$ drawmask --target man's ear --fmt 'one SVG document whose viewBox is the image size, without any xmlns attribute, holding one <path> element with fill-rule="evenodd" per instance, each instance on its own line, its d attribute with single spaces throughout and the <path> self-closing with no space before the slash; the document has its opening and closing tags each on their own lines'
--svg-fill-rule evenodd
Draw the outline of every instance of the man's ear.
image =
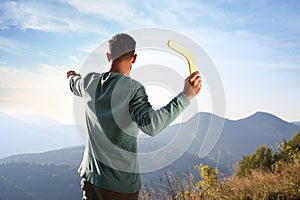
<svg viewBox="0 0 300 200">
<path fill-rule="evenodd" d="M 136 55 L 135 53 L 132 59 L 132 64 L 135 63 L 137 57 L 137 53 Z"/>
<path fill-rule="evenodd" d="M 107 52 L 106 55 L 109 62 L 111 61 L 111 54 Z"/>
</svg>

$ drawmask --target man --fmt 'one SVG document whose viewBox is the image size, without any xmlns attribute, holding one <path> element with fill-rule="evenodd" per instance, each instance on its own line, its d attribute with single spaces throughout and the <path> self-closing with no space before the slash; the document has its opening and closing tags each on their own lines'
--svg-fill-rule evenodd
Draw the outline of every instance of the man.
<svg viewBox="0 0 300 200">
<path fill-rule="evenodd" d="M 83 97 L 86 104 L 86 120 L 88 132 L 88 141 L 85 150 L 82 163 L 79 170 L 82 180 L 83 199 L 89 200 L 138 199 L 138 195 L 141 185 L 140 176 L 138 172 L 137 145 L 137 136 L 139 129 L 151 136 L 158 134 L 180 115 L 185 108 L 190 104 L 190 100 L 198 94 L 201 88 L 201 79 L 199 72 L 195 72 L 188 77 L 185 81 L 183 91 L 179 94 L 165 106 L 157 110 L 153 110 L 149 102 L 145 89 L 139 82 L 132 79 L 129 76 L 132 66 L 137 57 L 135 50 L 136 42 L 130 35 L 120 33 L 114 36 L 109 42 L 109 51 L 107 54 L 108 61 L 112 63 L 109 72 L 103 73 L 90 73 L 83 78 L 74 71 L 68 71 L 67 76 L 70 80 L 70 88 L 73 93 L 78 96 Z M 113 144 L 113 149 L 110 144 Z"/>
</svg>

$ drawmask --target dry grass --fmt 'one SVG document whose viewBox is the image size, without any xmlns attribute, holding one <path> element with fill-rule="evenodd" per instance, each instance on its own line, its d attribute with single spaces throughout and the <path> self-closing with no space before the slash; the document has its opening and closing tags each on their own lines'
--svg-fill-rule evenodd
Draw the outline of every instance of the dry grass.
<svg viewBox="0 0 300 200">
<path fill-rule="evenodd" d="M 269 173 L 258 171 L 252 171 L 251 174 L 244 177 L 233 176 L 229 181 L 225 182 L 222 186 L 223 191 L 221 193 L 224 198 L 233 199 L 300 199 L 300 159 L 296 159 L 294 162 L 281 164 L 283 165 L 273 173 L 269 172 Z"/>
<path fill-rule="evenodd" d="M 192 176 L 187 176 L 184 178 L 179 179 L 179 178 L 170 174 L 166 176 L 166 183 L 168 187 L 168 191 L 162 190 L 155 190 L 152 188 L 147 191 L 142 191 L 140 199 L 144 200 L 148 199 L 157 200 L 175 200 L 173 199 L 191 200 L 206 199 L 204 200 L 226 199 L 237 200 L 235 199 L 246 200 L 259 200 L 263 199 L 270 200 L 300 200 L 300 159 L 299 154 L 295 160 L 289 163 L 277 163 L 272 172 L 265 172 L 254 170 L 249 175 L 242 177 L 234 175 L 221 183 L 218 181 L 214 181 L 207 184 L 207 180 L 204 179 L 198 182 L 194 182 Z"/>
</svg>

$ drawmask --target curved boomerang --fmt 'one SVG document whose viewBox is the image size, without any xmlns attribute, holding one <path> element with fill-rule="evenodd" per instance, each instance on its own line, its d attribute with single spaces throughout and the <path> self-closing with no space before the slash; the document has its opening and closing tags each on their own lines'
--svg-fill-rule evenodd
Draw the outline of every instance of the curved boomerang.
<svg viewBox="0 0 300 200">
<path fill-rule="evenodd" d="M 188 62 L 189 68 L 189 70 L 190 74 L 191 74 L 196 71 L 198 71 L 196 64 L 196 61 L 194 53 L 187 47 L 173 40 L 168 40 L 168 46 L 172 49 L 186 58 Z"/>
</svg>

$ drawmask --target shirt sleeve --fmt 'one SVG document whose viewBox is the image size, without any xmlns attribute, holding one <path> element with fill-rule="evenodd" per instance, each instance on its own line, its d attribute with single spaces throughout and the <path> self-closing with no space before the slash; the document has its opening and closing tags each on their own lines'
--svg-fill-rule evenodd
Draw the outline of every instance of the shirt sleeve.
<svg viewBox="0 0 300 200">
<path fill-rule="evenodd" d="M 163 130 L 171 124 L 182 112 L 190 103 L 190 100 L 182 93 L 179 94 L 173 99 L 165 106 L 157 110 L 154 110 L 148 100 L 148 97 L 146 93 L 145 89 L 142 85 L 136 92 L 133 96 L 129 103 L 129 112 L 132 120 L 136 122 L 139 128 L 148 135 L 153 136 L 157 134 Z"/>
<path fill-rule="evenodd" d="M 70 77 L 69 81 L 70 89 L 73 93 L 74 95 L 82 97 L 83 87 L 83 81 L 81 77 L 82 76 L 73 76 L 71 77 Z"/>
</svg>

